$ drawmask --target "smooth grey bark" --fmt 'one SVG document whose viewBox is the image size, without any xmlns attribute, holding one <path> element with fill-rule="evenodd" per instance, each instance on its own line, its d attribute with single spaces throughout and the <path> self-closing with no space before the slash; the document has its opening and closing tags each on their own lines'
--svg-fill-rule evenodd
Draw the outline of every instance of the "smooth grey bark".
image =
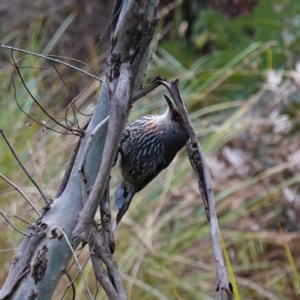
<svg viewBox="0 0 300 300">
<path fill-rule="evenodd" d="M 42 217 L 27 231 L 32 238 L 25 237 L 19 249 L 18 253 L 0 293 L 0 299 L 36 299 L 46 300 L 51 299 L 54 291 L 72 256 L 72 252 L 65 238 L 66 235 L 69 242 L 73 242 L 75 250 L 80 241 L 89 241 L 91 226 L 96 211 L 105 192 L 116 151 L 131 108 L 131 98 L 141 85 L 149 58 L 149 46 L 157 23 L 156 14 L 158 0 L 144 1 L 127 0 L 121 1 L 117 0 L 115 4 L 112 36 L 107 56 L 107 63 L 106 76 L 91 120 L 86 130 L 87 134 L 83 137 L 74 169 L 64 190 L 58 198 L 45 209 Z M 78 165 L 89 135 L 98 124 L 110 115 L 109 123 L 100 131 L 88 153 L 84 169 L 87 182 L 86 188 L 89 193 L 86 199 L 82 199 L 81 180 L 78 171 Z M 24 249 L 25 241 L 26 240 L 26 257 L 22 257 Z M 92 233 L 96 236 L 94 228 Z M 62 229 L 65 234 L 60 234 Z M 95 264 L 95 256 L 92 260 Z M 120 299 L 126 299 L 123 295 Z"/>
</svg>

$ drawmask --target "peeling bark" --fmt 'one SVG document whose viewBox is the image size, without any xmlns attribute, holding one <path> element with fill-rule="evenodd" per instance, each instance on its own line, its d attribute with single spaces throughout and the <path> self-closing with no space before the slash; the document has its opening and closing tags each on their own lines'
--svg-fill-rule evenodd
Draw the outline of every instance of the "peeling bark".
<svg viewBox="0 0 300 300">
<path fill-rule="evenodd" d="M 34 259 L 32 267 L 32 271 L 31 275 L 34 280 L 36 284 L 43 279 L 44 276 L 46 272 L 48 261 L 47 257 L 47 253 L 49 250 L 46 245 L 43 245 L 41 249 L 39 250 L 38 251 L 36 256 Z"/>
</svg>

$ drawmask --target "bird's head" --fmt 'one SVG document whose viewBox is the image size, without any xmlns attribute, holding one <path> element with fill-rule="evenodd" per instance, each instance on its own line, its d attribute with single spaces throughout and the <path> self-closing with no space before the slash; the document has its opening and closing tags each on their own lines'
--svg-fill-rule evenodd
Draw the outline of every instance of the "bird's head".
<svg viewBox="0 0 300 300">
<path fill-rule="evenodd" d="M 178 110 L 179 109 L 175 108 L 172 102 L 168 97 L 164 95 L 165 98 L 168 104 L 168 108 L 166 112 L 162 115 L 158 115 L 153 118 L 150 122 L 149 128 L 162 129 L 167 133 L 169 133 L 172 138 L 176 137 L 185 142 L 188 140 L 189 136 L 184 126 L 184 122 L 182 116 Z"/>
<path fill-rule="evenodd" d="M 164 96 L 165 98 L 169 107 L 168 112 L 168 114 L 171 119 L 171 121 L 176 123 L 182 127 L 183 128 L 184 126 L 184 122 L 181 114 L 180 113 L 177 108 L 175 108 L 171 100 L 165 95 Z"/>
</svg>

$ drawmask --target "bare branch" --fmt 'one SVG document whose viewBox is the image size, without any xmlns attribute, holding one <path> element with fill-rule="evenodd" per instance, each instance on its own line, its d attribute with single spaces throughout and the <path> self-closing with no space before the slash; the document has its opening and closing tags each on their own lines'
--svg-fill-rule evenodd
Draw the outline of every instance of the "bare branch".
<svg viewBox="0 0 300 300">
<path fill-rule="evenodd" d="M 121 19 L 116 23 L 114 31 L 112 35 L 109 51 L 107 58 L 106 81 L 111 97 L 110 116 L 105 144 L 100 168 L 88 199 L 85 205 L 79 215 L 79 219 L 73 234 L 73 239 L 80 238 L 78 239 L 85 242 L 88 238 L 89 232 L 92 221 L 99 205 L 99 201 L 103 197 L 117 150 L 117 146 L 120 142 L 121 136 L 126 124 L 131 107 L 130 101 L 133 93 L 141 83 L 139 75 L 143 75 L 145 73 L 139 74 L 140 70 L 144 70 L 144 66 L 148 61 L 149 45 L 157 24 L 156 11 L 158 4 L 158 0 L 150 1 L 135 1 L 131 0 L 124 4 L 124 10 Z M 124 28 L 126 28 L 126 35 L 124 35 Z M 117 5 L 121 5 L 120 1 Z"/>
<path fill-rule="evenodd" d="M 37 105 L 42 111 L 45 115 L 55 123 L 61 127 L 73 133 L 74 134 L 79 135 L 83 132 L 81 130 L 69 128 L 69 127 L 64 125 L 59 122 L 49 114 L 35 98 L 27 86 L 23 77 L 21 73 L 20 69 L 16 63 L 12 54 L 11 53 L 11 57 L 13 62 L 11 62 L 8 60 L 11 64 L 16 70 L 23 85 L 25 89 L 31 98 Z M 19 107 L 21 106 L 19 105 L 18 105 Z"/>
<path fill-rule="evenodd" d="M 38 210 L 35 206 L 31 201 L 19 187 L 12 182 L 2 174 L 0 172 L 0 177 L 2 178 L 16 190 L 20 193 L 29 204 L 36 212 L 39 216 L 41 216 L 40 212 Z"/>
<path fill-rule="evenodd" d="M 94 273 L 97 279 L 102 286 L 105 291 L 107 295 L 108 299 L 113 300 L 119 300 L 120 298 L 118 294 L 115 290 L 112 284 L 108 279 L 107 281 L 107 274 L 104 269 L 97 255 L 95 255 L 92 251 L 91 253 L 91 257 Z"/>
<path fill-rule="evenodd" d="M 197 137 L 194 130 L 187 111 L 185 107 L 178 88 L 178 81 L 176 80 L 173 82 L 169 82 L 165 79 L 160 76 L 155 77 L 152 82 L 158 82 L 164 85 L 168 89 L 180 112 L 183 117 L 185 126 L 190 138 L 191 147 L 186 147 L 189 157 L 192 157 L 189 155 L 198 155 L 197 151 L 202 153 L 202 151 Z M 202 156 L 201 158 L 197 157 L 200 163 L 198 171 L 194 170 L 195 172 L 199 172 L 197 179 L 200 191 L 205 208 L 207 217 L 210 222 L 210 217 L 208 195 L 208 188 L 207 184 L 210 183 L 211 186 L 211 179 L 207 182 L 204 177 L 203 171 L 202 160 L 201 162 Z M 193 153 L 189 153 L 189 149 L 191 149 Z M 199 144 L 199 149 L 197 148 Z M 204 155 L 202 154 L 202 155 L 204 159 Z"/>
<path fill-rule="evenodd" d="M 64 191 L 67 184 L 73 168 L 78 152 L 81 142 L 82 138 L 80 137 L 73 151 L 69 160 L 67 168 L 65 172 L 62 180 L 56 195 L 56 198 L 58 198 L 63 192 Z"/>
<path fill-rule="evenodd" d="M 38 291 L 46 299 L 50 299 L 62 273 L 72 256 L 77 261 L 69 241 L 73 238 L 75 248 L 81 240 L 91 242 L 92 261 L 95 266 L 104 267 L 106 279 L 114 294 L 110 299 L 127 299 L 117 265 L 112 254 L 114 250 L 114 242 L 111 230 L 110 213 L 108 198 L 108 184 L 111 170 L 118 148 L 119 143 L 131 109 L 131 99 L 142 83 L 150 54 L 150 44 L 157 22 L 156 13 L 159 0 L 148 1 L 144 0 L 137 1 L 133 0 L 117 0 L 114 12 L 113 30 L 107 57 L 106 74 L 94 112 L 78 153 L 75 167 L 78 171 L 84 149 L 94 128 L 109 116 L 107 129 L 99 132 L 92 145 L 84 162 L 85 174 L 87 180 L 86 187 L 89 192 L 89 197 L 83 208 L 82 199 L 81 179 L 77 172 L 72 172 L 63 193 L 51 204 L 51 209 L 46 212 L 38 222 L 47 228 L 45 239 L 37 244 L 31 254 L 30 259 L 35 260 L 35 253 L 47 243 L 48 252 L 47 257 L 48 262 L 46 275 L 37 284 L 31 276 L 24 277 L 18 286 L 12 284 L 15 277 L 13 271 L 8 275 L 4 292 L 4 296 L 12 292 L 11 286 L 19 293 L 28 297 L 32 289 Z M 93 219 L 100 204 L 102 227 L 100 231 L 93 225 Z M 23 248 L 20 248 L 14 266 L 19 269 L 23 267 L 24 260 L 19 259 L 23 253 Z M 56 242 L 64 235 L 68 242 Z M 29 259 L 26 265 L 28 269 L 33 269 Z M 65 230 L 56 229 L 58 236 L 53 231 L 56 227 Z M 31 246 L 31 240 L 26 243 Z M 23 239 L 29 239 L 26 235 Z M 74 107 L 70 104 L 73 111 Z M 94 238 L 90 238 L 93 234 Z"/>
<path fill-rule="evenodd" d="M 113 255 L 115 248 L 111 222 L 111 215 L 109 197 L 109 182 L 107 185 L 105 194 L 100 204 L 101 223 L 103 227 L 99 231 L 93 223 L 89 239 L 89 243 L 91 258 L 95 275 L 97 279 L 104 289 L 109 299 L 114 300 L 128 300 L 117 265 L 114 259 Z M 106 265 L 106 271 L 102 265 L 102 263 Z"/>
<path fill-rule="evenodd" d="M 67 119 L 68 109 L 71 106 L 68 106 L 68 107 L 65 114 L 65 121 L 66 127 L 69 127 L 68 124 L 69 123 L 73 126 L 78 130 L 81 131 L 76 115 L 75 111 L 74 111 L 72 97 L 71 92 L 68 88 L 63 78 L 58 70 L 54 64 L 52 64 L 52 65 L 59 77 L 63 83 L 67 92 L 68 92 L 69 98 L 71 104 L 72 112 L 73 110 L 74 121 L 75 123 Z M 72 130 L 71 128 L 70 130 Z"/>
<path fill-rule="evenodd" d="M 109 299 L 114 300 L 128 300 L 125 290 L 123 286 L 122 280 L 118 270 L 118 267 L 114 259 L 108 244 L 105 241 L 103 235 L 103 230 L 99 231 L 98 232 L 97 228 L 92 224 L 90 237 L 89 244 L 94 271 L 97 279 L 104 289 L 107 294 Z M 107 273 L 104 269 L 99 259 L 106 265 Z"/>
<path fill-rule="evenodd" d="M 69 283 L 67 288 L 69 288 L 76 280 L 79 276 L 80 276 L 81 272 L 80 270 L 78 273 L 70 283 Z M 83 271 L 88 262 L 90 258 L 90 254 L 89 254 L 82 267 L 82 269 Z M 77 258 L 78 260 L 79 255 Z M 75 260 L 74 261 L 75 263 Z"/>
<path fill-rule="evenodd" d="M 73 135 L 73 133 L 68 133 L 60 132 L 47 126 L 41 122 L 38 121 L 25 112 L 18 102 L 17 97 L 16 87 L 13 79 L 12 80 L 12 81 L 14 92 L 14 98 L 17 105 L 20 110 L 30 119 L 34 122 L 47 129 L 54 132 L 65 135 Z M 12 74 L 12 78 L 14 77 L 13 76 Z"/>
<path fill-rule="evenodd" d="M 101 222 L 102 228 L 102 233 L 107 246 L 108 246 L 111 253 L 113 254 L 115 250 L 115 243 L 112 226 L 111 217 L 110 201 L 109 196 L 109 181 L 106 188 L 106 191 L 102 201 L 101 200 L 100 207 Z"/>
<path fill-rule="evenodd" d="M 31 236 L 26 233 L 20 230 L 13 225 L 6 217 L 3 212 L 0 211 L 0 215 L 2 215 L 2 216 L 6 221 L 9 225 L 11 225 L 14 229 L 20 233 L 29 237 Z"/>
<path fill-rule="evenodd" d="M 131 104 L 132 104 L 138 100 L 142 97 L 146 95 L 155 89 L 160 85 L 160 83 L 159 81 L 152 81 L 151 84 L 148 85 L 142 88 L 135 93 L 133 95 L 131 99 Z M 153 79 L 155 80 L 157 78 Z"/>
<path fill-rule="evenodd" d="M 70 284 L 68 284 L 68 286 L 63 295 L 61 298 L 62 299 L 63 299 L 70 286 L 72 287 L 72 300 L 75 300 L 76 298 L 76 290 L 74 284 L 74 282 L 71 277 L 68 271 L 66 270 L 64 270 L 63 273 L 64 274 L 66 275 L 70 282 Z"/>
<path fill-rule="evenodd" d="M 66 66 L 74 69 L 97 80 L 101 82 L 103 81 L 102 79 L 87 72 L 83 70 L 72 65 L 57 59 L 55 59 L 51 57 L 25 50 L 9 46 L 4 45 L 0 43 L 0 47 L 24 53 L 36 56 L 37 57 L 43 58 L 48 60 L 62 64 Z"/>
<path fill-rule="evenodd" d="M 34 185 L 37 189 L 42 197 L 46 203 L 47 205 L 49 201 L 48 199 L 41 189 L 39 187 L 35 180 L 32 177 L 25 168 L 19 159 L 9 142 L 2 128 L 0 128 L 0 133 L 3 137 L 5 141 L 12 153 L 15 158 L 20 166 L 23 170 L 29 179 Z M 38 211 L 37 210 L 29 200 L 27 200 L 28 198 L 26 197 L 25 199 L 33 206 L 36 211 Z M 13 186 L 19 191 L 19 188 L 18 190 L 14 184 Z M 23 193 L 22 195 L 24 196 Z"/>
<path fill-rule="evenodd" d="M 92 79 L 80 94 L 75 97 L 68 106 L 66 112 L 67 115 L 69 108 L 72 104 L 74 104 L 74 108 L 76 109 L 78 113 L 84 116 L 90 116 L 93 114 L 85 114 L 79 110 L 77 106 L 75 105 L 75 101 L 84 94 L 87 89 L 89 88 L 93 81 L 93 79 Z"/>
<path fill-rule="evenodd" d="M 81 266 L 79 261 L 78 260 L 75 252 L 69 241 L 68 237 L 65 232 L 61 228 L 57 227 L 54 229 L 57 229 L 62 233 L 65 238 L 70 250 L 72 251 L 73 255 L 74 258 L 77 264 L 83 279 L 86 288 L 91 299 L 93 300 L 93 297 L 90 291 L 85 277 L 83 272 L 83 268 Z"/>
<path fill-rule="evenodd" d="M 12 216 L 14 217 L 28 225 L 31 225 L 29 223 L 18 216 L 16 215 Z"/>
<path fill-rule="evenodd" d="M 17 250 L 20 248 L 13 248 L 9 249 L 2 249 L 1 248 L 0 253 L 4 252 L 8 252 Z"/>
<path fill-rule="evenodd" d="M 157 81 L 164 85 L 169 91 L 183 118 L 185 127 L 189 134 L 190 138 L 186 145 L 186 149 L 192 166 L 197 178 L 199 188 L 205 207 L 208 206 L 209 212 L 207 216 L 210 221 L 211 229 L 211 233 L 215 259 L 217 272 L 217 291 L 220 291 L 220 299 L 224 299 L 224 291 L 226 292 L 228 300 L 231 300 L 233 296 L 232 285 L 228 282 L 225 267 L 219 235 L 219 229 L 217 216 L 215 207 L 215 203 L 210 173 L 202 150 L 199 142 L 194 130 L 190 119 L 180 94 L 178 87 L 178 80 L 171 82 L 169 82 L 158 76 L 153 82 Z"/>
</svg>

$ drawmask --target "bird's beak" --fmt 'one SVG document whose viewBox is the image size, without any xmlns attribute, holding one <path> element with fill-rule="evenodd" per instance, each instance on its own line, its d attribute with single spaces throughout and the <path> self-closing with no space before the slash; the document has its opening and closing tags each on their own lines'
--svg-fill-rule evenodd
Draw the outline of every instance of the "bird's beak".
<svg viewBox="0 0 300 300">
<path fill-rule="evenodd" d="M 173 112 L 174 108 L 173 103 L 171 101 L 165 94 L 164 96 L 167 102 L 171 112 L 172 110 Z"/>
</svg>

